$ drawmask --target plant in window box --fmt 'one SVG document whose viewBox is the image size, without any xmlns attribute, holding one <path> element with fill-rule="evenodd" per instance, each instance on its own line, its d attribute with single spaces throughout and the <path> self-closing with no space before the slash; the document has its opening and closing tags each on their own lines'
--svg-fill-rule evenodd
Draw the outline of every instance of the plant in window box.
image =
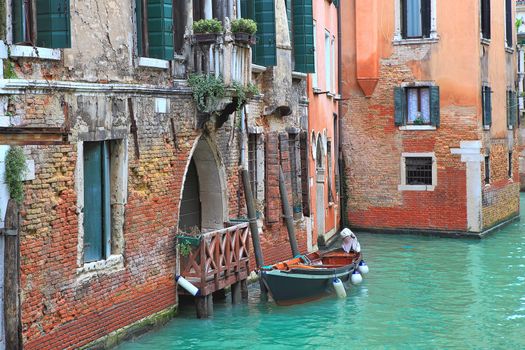
<svg viewBox="0 0 525 350">
<path fill-rule="evenodd" d="M 196 43 L 203 44 L 212 44 L 216 42 L 219 35 L 223 33 L 223 28 L 222 24 L 219 20 L 215 19 L 204 19 L 193 22 L 193 38 Z"/>
<path fill-rule="evenodd" d="M 182 256 L 187 257 L 191 252 L 194 249 L 200 245 L 202 237 L 199 227 L 193 226 L 189 232 L 182 231 L 176 235 L 177 243 L 177 247 L 179 251 Z"/>
<path fill-rule="evenodd" d="M 425 123 L 425 122 L 421 117 L 417 117 L 413 122 L 413 125 L 424 125 Z"/>
<path fill-rule="evenodd" d="M 239 18 L 241 19 L 236 19 L 231 22 L 231 30 L 234 35 L 234 39 L 238 42 L 247 44 L 254 45 L 256 41 L 254 35 L 257 31 L 257 25 L 255 21 L 249 19 Z"/>
</svg>

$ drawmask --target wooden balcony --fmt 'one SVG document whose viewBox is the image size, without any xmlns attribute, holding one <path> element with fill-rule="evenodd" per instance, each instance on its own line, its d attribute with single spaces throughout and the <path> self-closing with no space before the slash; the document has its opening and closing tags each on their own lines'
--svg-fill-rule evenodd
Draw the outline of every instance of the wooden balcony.
<svg viewBox="0 0 525 350">
<path fill-rule="evenodd" d="M 250 241 L 249 224 L 245 222 L 221 230 L 209 232 L 204 234 L 198 247 L 195 247 L 187 257 L 180 257 L 181 270 L 181 275 L 201 290 L 201 296 L 208 296 L 214 292 L 225 288 L 246 280 L 249 274 L 249 249 Z M 179 287 L 179 293 L 186 294 L 184 290 Z"/>
</svg>

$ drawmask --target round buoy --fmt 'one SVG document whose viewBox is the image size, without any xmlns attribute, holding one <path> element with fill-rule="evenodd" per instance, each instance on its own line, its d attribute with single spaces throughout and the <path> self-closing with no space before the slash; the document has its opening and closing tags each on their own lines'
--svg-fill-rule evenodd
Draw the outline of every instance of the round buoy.
<svg viewBox="0 0 525 350">
<path fill-rule="evenodd" d="M 364 275 L 368 274 L 369 270 L 369 268 L 365 261 L 363 260 L 361 260 L 358 267 L 359 272 Z"/>
<path fill-rule="evenodd" d="M 346 296 L 346 291 L 344 285 L 340 279 L 336 277 L 333 280 L 333 284 L 336 294 L 339 298 L 345 298 Z"/>
<path fill-rule="evenodd" d="M 358 270 L 354 270 L 351 277 L 351 283 L 355 285 L 359 284 L 361 283 L 363 278 L 362 277 Z"/>
</svg>

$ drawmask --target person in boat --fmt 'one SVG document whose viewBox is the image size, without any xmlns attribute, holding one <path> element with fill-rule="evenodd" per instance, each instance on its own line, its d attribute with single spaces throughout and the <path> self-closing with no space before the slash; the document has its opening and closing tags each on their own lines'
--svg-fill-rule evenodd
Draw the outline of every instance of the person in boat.
<svg viewBox="0 0 525 350">
<path fill-rule="evenodd" d="M 357 238 L 353 232 L 348 228 L 344 228 L 340 233 L 340 235 L 343 241 L 342 244 L 342 248 L 346 253 L 355 252 L 359 253 L 361 249 L 358 241 Z"/>
</svg>

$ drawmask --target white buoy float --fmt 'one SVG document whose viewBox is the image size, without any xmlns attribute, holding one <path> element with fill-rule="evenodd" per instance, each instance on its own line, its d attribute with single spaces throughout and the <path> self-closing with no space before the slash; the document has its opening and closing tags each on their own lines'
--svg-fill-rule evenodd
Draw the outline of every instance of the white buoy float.
<svg viewBox="0 0 525 350">
<path fill-rule="evenodd" d="M 195 296 L 199 296 L 200 294 L 200 290 L 191 283 L 188 281 L 183 277 L 179 275 L 180 276 L 176 276 L 176 281 L 178 284 L 180 286 L 192 295 Z"/>
<path fill-rule="evenodd" d="M 365 261 L 363 260 L 361 260 L 358 267 L 359 272 L 363 275 L 364 275 L 368 274 L 369 270 L 369 268 Z"/>
<path fill-rule="evenodd" d="M 355 285 L 359 284 L 361 283 L 363 279 L 359 271 L 357 269 L 353 271 L 351 278 L 351 283 Z"/>
<path fill-rule="evenodd" d="M 333 284 L 336 294 L 339 298 L 345 298 L 347 294 L 344 286 L 342 282 L 339 278 L 335 277 L 333 280 Z"/>
</svg>

